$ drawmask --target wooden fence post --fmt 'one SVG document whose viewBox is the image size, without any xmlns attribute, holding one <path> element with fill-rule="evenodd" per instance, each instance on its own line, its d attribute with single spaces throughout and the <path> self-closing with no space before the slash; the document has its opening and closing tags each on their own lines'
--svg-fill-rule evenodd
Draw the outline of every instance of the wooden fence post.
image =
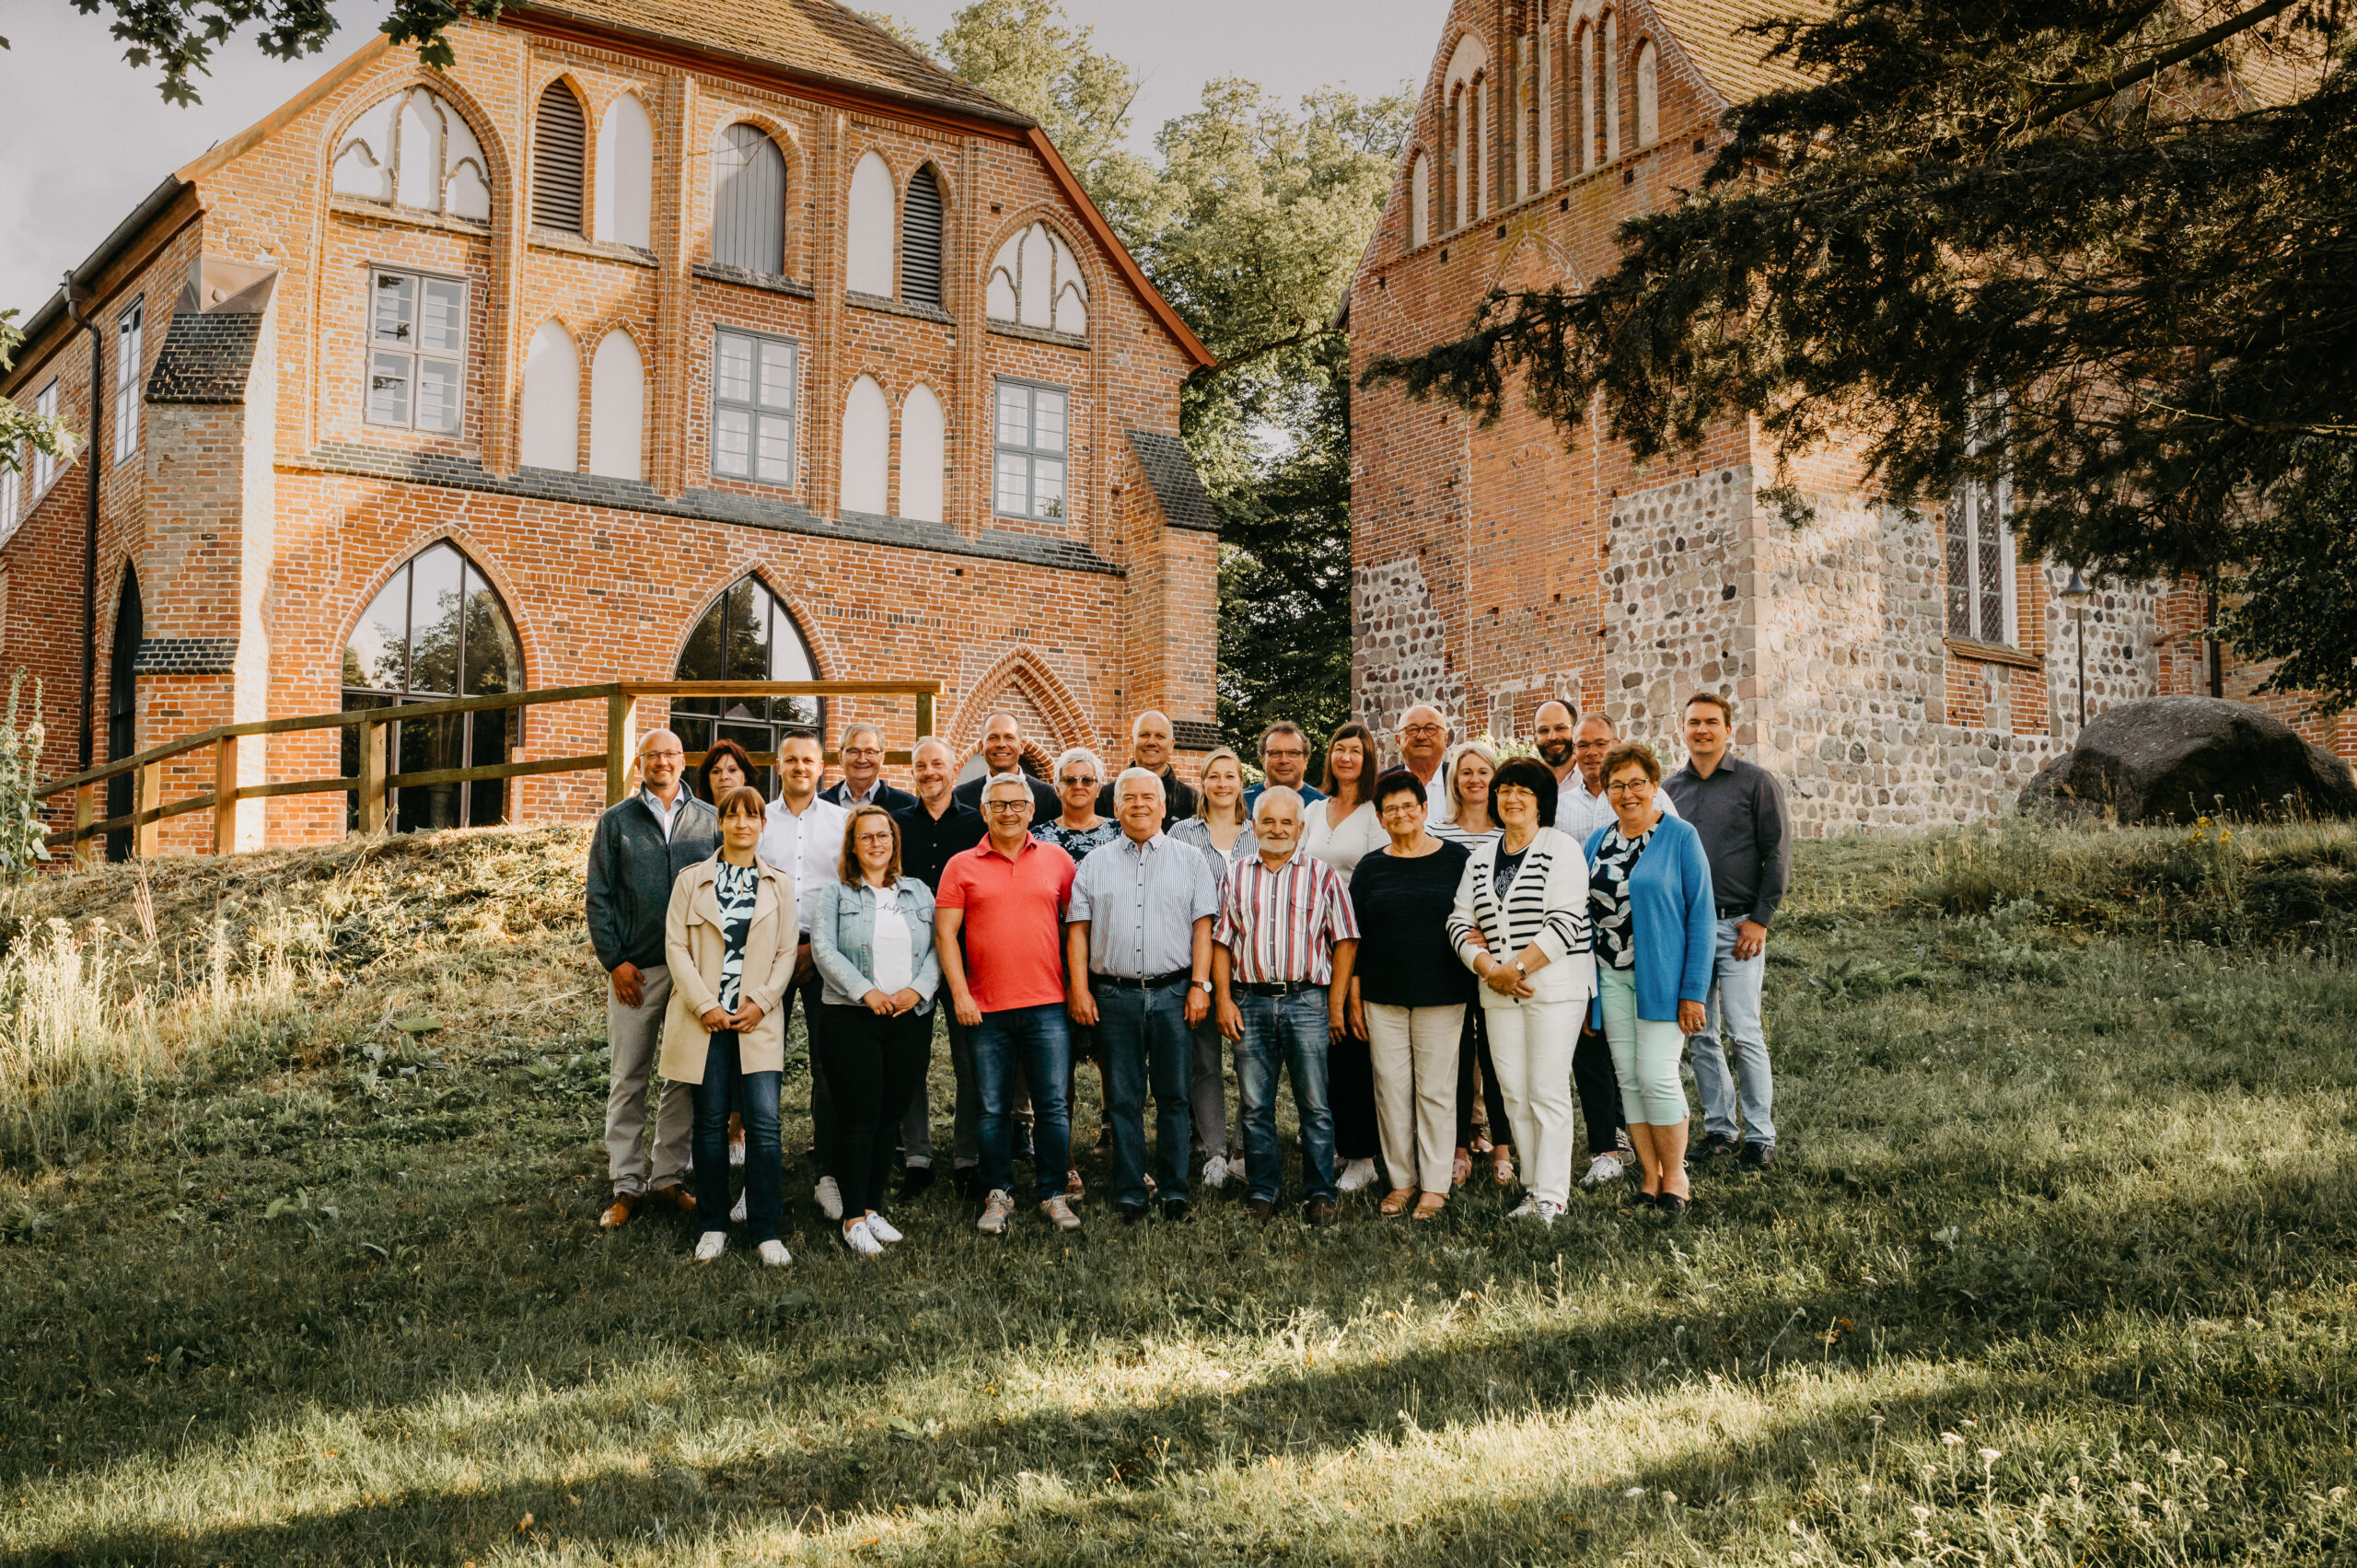
<svg viewBox="0 0 2357 1568">
<path fill-rule="evenodd" d="M 935 698 L 932 692 L 919 692 L 916 697 L 915 738 L 920 741 L 934 734 L 935 712 Z"/>
<path fill-rule="evenodd" d="M 153 858 L 157 854 L 160 826 L 152 814 L 161 807 L 162 762 L 150 762 L 135 770 L 134 819 L 133 829 L 134 855 L 140 859 Z"/>
<path fill-rule="evenodd" d="M 83 785 L 75 790 L 75 826 L 77 836 L 72 847 L 72 859 L 75 865 L 87 867 L 99 864 L 102 857 L 102 846 L 97 837 L 87 832 L 96 818 L 95 785 Z"/>
<path fill-rule="evenodd" d="M 226 855 L 236 851 L 238 759 L 238 737 L 227 735 L 216 742 L 215 750 L 213 854 Z"/>
<path fill-rule="evenodd" d="M 361 738 L 358 801 L 358 830 L 364 835 L 373 835 L 385 831 L 387 810 L 387 758 L 389 726 L 381 721 L 364 722 Z"/>
<path fill-rule="evenodd" d="M 610 807 L 621 802 L 626 793 L 628 770 L 635 749 L 636 698 L 627 693 L 617 693 L 608 699 L 606 805 Z"/>
</svg>

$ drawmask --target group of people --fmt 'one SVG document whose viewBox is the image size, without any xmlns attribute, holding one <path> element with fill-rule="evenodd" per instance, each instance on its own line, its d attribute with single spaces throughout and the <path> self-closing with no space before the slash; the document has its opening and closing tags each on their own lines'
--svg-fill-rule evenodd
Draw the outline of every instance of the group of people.
<svg viewBox="0 0 2357 1568">
<path fill-rule="evenodd" d="M 1082 1227 L 1071 1110 L 1076 1064 L 1096 1063 L 1115 1212 L 1187 1220 L 1199 1195 L 1240 1179 L 1250 1213 L 1265 1225 L 1287 1197 L 1275 1103 L 1289 1082 L 1298 1127 L 1302 1209 L 1312 1225 L 1337 1224 L 1343 1195 L 1380 1186 L 1379 1213 L 1430 1220 L 1486 1159 L 1492 1185 L 1523 1191 L 1515 1215 L 1550 1225 L 1570 1202 L 1585 1121 L 1585 1187 L 1634 1179 L 1633 1201 L 1676 1216 L 1692 1202 L 1689 1170 L 1724 1158 L 1762 1171 L 1775 1163 L 1772 1078 L 1760 1016 L 1765 940 L 1789 879 L 1789 820 L 1774 776 L 1733 755 L 1734 706 L 1706 691 L 1682 711 L 1687 762 L 1674 773 L 1603 716 L 1550 701 L 1535 714 L 1536 756 L 1503 757 L 1420 703 L 1399 718 L 1396 768 L 1378 770 L 1379 738 L 1355 720 L 1328 738 L 1319 784 L 1309 784 L 1310 738 L 1282 721 L 1260 738 L 1258 784 L 1233 749 L 1211 750 L 1191 785 L 1175 772 L 1169 718 L 1140 714 L 1118 774 L 1086 747 L 1063 751 L 1043 781 L 1024 771 L 1025 735 L 1013 714 L 987 719 L 979 776 L 957 784 L 959 758 L 936 738 L 918 742 L 907 793 L 884 780 L 882 733 L 856 723 L 841 738 L 842 776 L 824 787 L 818 737 L 782 740 L 772 800 L 736 742 L 716 741 L 691 785 L 679 738 L 657 729 L 641 744 L 638 791 L 601 816 L 589 852 L 587 927 L 610 984 L 609 1228 L 657 1203 L 694 1220 L 700 1261 L 723 1256 L 735 1225 L 768 1264 L 785 1264 L 780 1102 L 791 1009 L 800 1002 L 808 1043 L 814 1200 L 853 1251 L 874 1258 L 902 1238 L 886 1209 L 931 1185 L 935 1155 L 927 1083 L 936 1012 L 945 1025 L 956 1086 L 951 1169 L 985 1234 L 1004 1233 L 1021 1200 L 1063 1232 Z M 1689 1147 L 1684 1063 L 1691 1062 L 1704 1135 Z M 1238 1103 L 1230 1121 L 1225 1073 L 1232 1056 Z"/>
</svg>

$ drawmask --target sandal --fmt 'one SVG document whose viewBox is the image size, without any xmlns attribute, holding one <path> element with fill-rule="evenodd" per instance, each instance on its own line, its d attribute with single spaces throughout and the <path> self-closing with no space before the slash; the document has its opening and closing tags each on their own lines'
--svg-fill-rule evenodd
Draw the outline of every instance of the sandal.
<svg viewBox="0 0 2357 1568">
<path fill-rule="evenodd" d="M 1502 1188 L 1513 1185 L 1517 1179 L 1511 1148 L 1501 1144 L 1492 1155 L 1492 1180 L 1495 1185 Z"/>
<path fill-rule="evenodd" d="M 1417 1195 L 1415 1189 L 1399 1189 L 1387 1193 L 1379 1203 L 1379 1213 L 1386 1217 L 1395 1217 L 1405 1211 Z"/>
<path fill-rule="evenodd" d="M 1470 1179 L 1472 1167 L 1471 1156 L 1466 1148 L 1460 1147 L 1455 1150 L 1452 1165 L 1451 1184 L 1452 1189 L 1462 1186 Z"/>
<path fill-rule="evenodd" d="M 1434 1218 L 1441 1213 L 1446 1203 L 1446 1196 L 1436 1193 L 1423 1193 L 1411 1214 L 1413 1220 L 1423 1221 Z"/>
<path fill-rule="evenodd" d="M 1486 1156 L 1493 1153 L 1495 1147 L 1483 1132 L 1482 1133 L 1477 1133 L 1469 1146 L 1470 1152 L 1476 1156 Z"/>
</svg>

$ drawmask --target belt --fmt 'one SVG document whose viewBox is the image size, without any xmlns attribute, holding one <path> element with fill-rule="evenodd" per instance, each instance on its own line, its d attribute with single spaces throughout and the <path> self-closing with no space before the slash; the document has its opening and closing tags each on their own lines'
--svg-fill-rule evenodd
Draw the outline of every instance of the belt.
<svg viewBox="0 0 2357 1568">
<path fill-rule="evenodd" d="M 1308 981 L 1260 983 L 1253 982 L 1240 982 L 1235 988 L 1257 996 L 1269 997 L 1282 997 L 1304 992 L 1327 989 L 1321 983 Z"/>
<path fill-rule="evenodd" d="M 1190 970 L 1182 968 L 1164 974 L 1138 979 L 1101 974 L 1091 974 L 1091 984 L 1139 991 L 1155 991 L 1185 983 L 1190 979 Z"/>
<path fill-rule="evenodd" d="M 1723 905 L 1718 906 L 1716 912 L 1720 920 L 1747 917 L 1750 906 L 1747 904 Z"/>
</svg>

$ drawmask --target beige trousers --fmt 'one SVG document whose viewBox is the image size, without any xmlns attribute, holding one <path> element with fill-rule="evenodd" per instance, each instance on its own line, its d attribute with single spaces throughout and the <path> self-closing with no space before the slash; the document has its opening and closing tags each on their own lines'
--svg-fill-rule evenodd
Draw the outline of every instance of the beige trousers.
<svg viewBox="0 0 2357 1568">
<path fill-rule="evenodd" d="M 1364 1006 L 1369 1038 L 1381 1152 L 1393 1186 L 1444 1195 L 1450 1191 L 1457 1113 L 1457 1055 L 1465 1009 L 1463 1005 L 1408 1007 L 1366 1002 Z"/>
</svg>

